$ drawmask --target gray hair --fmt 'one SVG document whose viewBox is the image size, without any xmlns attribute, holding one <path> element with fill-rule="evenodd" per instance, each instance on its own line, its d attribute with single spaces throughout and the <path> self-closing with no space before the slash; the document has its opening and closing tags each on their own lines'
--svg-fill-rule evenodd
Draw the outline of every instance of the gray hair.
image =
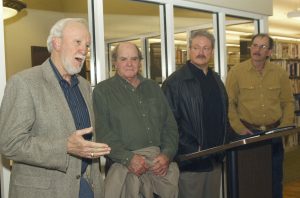
<svg viewBox="0 0 300 198">
<path fill-rule="evenodd" d="M 115 62 L 117 61 L 118 55 L 118 51 L 119 47 L 122 43 L 120 43 L 113 49 L 112 53 L 111 58 L 112 56 L 112 61 Z M 141 52 L 137 46 L 136 44 L 129 42 L 127 42 L 128 43 L 132 44 L 136 49 L 138 53 L 138 57 L 140 61 L 143 59 L 142 53 Z M 123 42 L 124 43 L 126 43 L 126 42 Z"/>
<path fill-rule="evenodd" d="M 66 26 L 71 22 L 75 22 L 84 24 L 87 28 L 88 27 L 87 22 L 84 18 L 65 18 L 56 22 L 52 27 L 50 31 L 49 35 L 47 39 L 47 48 L 50 53 L 52 52 L 53 48 L 52 41 L 54 37 L 62 37 L 63 31 Z"/>
<path fill-rule="evenodd" d="M 212 47 L 213 50 L 214 48 L 215 43 L 215 39 L 213 35 L 214 34 L 212 34 L 206 30 L 197 30 L 192 32 L 190 37 L 189 40 L 189 46 L 191 47 L 193 39 L 197 37 L 205 37 L 210 40 Z"/>
</svg>

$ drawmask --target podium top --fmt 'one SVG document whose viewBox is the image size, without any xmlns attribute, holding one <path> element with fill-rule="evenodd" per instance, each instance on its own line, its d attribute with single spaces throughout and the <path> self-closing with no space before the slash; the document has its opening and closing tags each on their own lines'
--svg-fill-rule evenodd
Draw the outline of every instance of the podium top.
<svg viewBox="0 0 300 198">
<path fill-rule="evenodd" d="M 226 144 L 211 148 L 196 152 L 182 155 L 180 155 L 175 159 L 178 161 L 183 161 L 201 157 L 228 150 L 239 147 L 245 145 L 271 139 L 278 137 L 286 136 L 291 134 L 298 133 L 300 132 L 300 127 L 295 128 L 295 126 L 288 126 L 286 127 L 278 128 L 267 131 L 264 131 L 253 135 L 247 136 L 243 139 L 231 142 L 228 144 Z"/>
</svg>

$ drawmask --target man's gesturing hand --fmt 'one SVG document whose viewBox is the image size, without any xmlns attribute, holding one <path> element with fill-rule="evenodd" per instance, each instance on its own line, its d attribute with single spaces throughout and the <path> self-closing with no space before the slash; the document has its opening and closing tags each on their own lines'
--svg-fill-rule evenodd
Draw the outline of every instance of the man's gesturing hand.
<svg viewBox="0 0 300 198">
<path fill-rule="evenodd" d="M 107 144 L 102 143 L 98 143 L 87 140 L 86 140 L 82 137 L 86 134 L 92 133 L 93 128 L 91 127 L 75 131 L 73 134 L 68 137 L 67 148 L 67 152 L 72 155 L 81 157 L 86 158 L 97 158 L 104 155 L 109 154 L 111 149 Z"/>
</svg>

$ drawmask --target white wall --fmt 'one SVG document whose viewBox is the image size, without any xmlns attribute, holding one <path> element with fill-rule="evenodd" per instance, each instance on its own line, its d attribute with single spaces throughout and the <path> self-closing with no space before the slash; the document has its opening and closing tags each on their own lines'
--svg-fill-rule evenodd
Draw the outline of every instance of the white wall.
<svg viewBox="0 0 300 198">
<path fill-rule="evenodd" d="M 31 46 L 46 46 L 46 40 L 49 33 L 50 28 L 56 21 L 65 16 L 59 12 L 43 11 L 28 9 L 26 11 L 26 16 L 19 17 L 15 20 L 16 19 L 10 19 L 6 22 L 4 27 L 5 43 L 6 64 L 6 68 L 7 80 L 12 75 L 20 71 L 31 67 Z M 21 32 L 24 36 L 19 36 Z"/>
<path fill-rule="evenodd" d="M 20 16 L 15 19 L 10 19 L 7 21 L 5 21 L 4 30 L 5 40 L 6 66 L 6 70 L 7 80 L 12 75 L 27 68 L 31 68 L 31 46 L 46 46 L 46 42 L 50 29 L 55 22 L 60 19 L 66 17 L 82 17 L 87 15 L 73 13 L 69 13 L 49 11 L 32 9 L 26 9 L 26 13 L 24 16 Z M 24 36 L 19 36 L 21 32 Z"/>
</svg>

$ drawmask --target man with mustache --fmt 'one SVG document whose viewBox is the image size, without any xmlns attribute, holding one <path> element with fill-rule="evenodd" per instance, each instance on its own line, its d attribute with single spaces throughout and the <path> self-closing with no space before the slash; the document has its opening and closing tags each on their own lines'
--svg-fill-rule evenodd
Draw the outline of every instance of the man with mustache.
<svg viewBox="0 0 300 198">
<path fill-rule="evenodd" d="M 99 168 L 99 157 L 110 153 L 110 147 L 106 144 L 96 143 L 93 130 L 94 120 L 91 93 L 91 87 L 88 81 L 78 75 L 83 65 L 91 40 L 86 20 L 79 18 L 68 18 L 59 20 L 51 29 L 47 42 L 48 51 L 52 54 L 42 65 L 31 68 L 16 74 L 8 81 L 0 110 L 0 151 L 4 156 L 13 161 L 10 182 L 9 198 L 16 198 L 87 198 L 102 197 L 104 193 L 103 183 Z"/>
<path fill-rule="evenodd" d="M 187 154 L 211 148 L 225 143 L 227 131 L 227 116 L 228 102 L 225 88 L 219 76 L 209 65 L 209 63 L 214 53 L 214 46 L 215 40 L 212 34 L 203 30 L 193 31 L 190 37 L 189 44 L 190 60 L 181 68 L 176 71 L 163 83 L 162 88 L 167 98 L 177 123 L 179 132 L 179 143 L 177 155 Z M 222 155 L 211 155 L 201 158 L 182 162 L 178 162 L 180 171 L 179 184 L 179 198 L 219 198 L 220 194 L 221 168 Z"/>
<path fill-rule="evenodd" d="M 228 74 L 226 84 L 229 100 L 229 117 L 230 123 L 233 129 L 241 138 L 245 135 L 254 134 L 257 132 L 268 130 L 278 127 L 282 127 L 292 125 L 294 120 L 294 103 L 291 86 L 287 72 L 278 65 L 272 63 L 267 59 L 271 56 L 273 45 L 273 39 L 267 34 L 258 34 L 252 37 L 250 50 L 251 58 L 233 67 Z M 273 198 L 282 198 L 282 187 L 283 171 L 282 167 L 284 151 L 281 137 L 272 140 L 272 172 Z"/>
</svg>

